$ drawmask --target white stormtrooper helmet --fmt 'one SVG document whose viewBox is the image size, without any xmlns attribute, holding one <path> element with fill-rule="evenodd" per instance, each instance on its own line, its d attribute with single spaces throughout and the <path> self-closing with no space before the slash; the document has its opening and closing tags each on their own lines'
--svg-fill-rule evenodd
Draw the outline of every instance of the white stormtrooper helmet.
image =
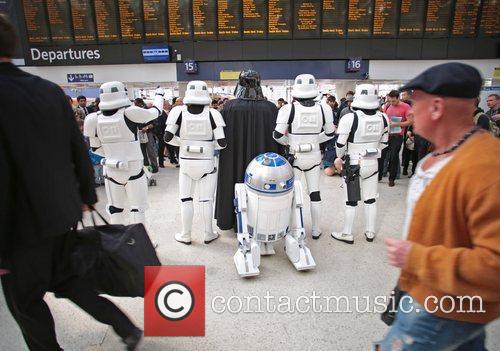
<svg viewBox="0 0 500 351">
<path fill-rule="evenodd" d="M 353 101 L 351 105 L 352 108 L 366 109 L 369 110 L 378 109 L 380 105 L 379 101 L 378 92 L 374 85 L 370 84 L 361 84 L 356 87 Z"/>
<path fill-rule="evenodd" d="M 212 101 L 209 95 L 207 85 L 204 81 L 192 81 L 188 83 L 187 88 L 183 102 L 187 105 L 191 104 L 200 105 L 209 105 Z"/>
<path fill-rule="evenodd" d="M 108 82 L 101 85 L 100 90 L 100 101 L 99 108 L 104 111 L 117 109 L 119 108 L 126 107 L 131 105 L 125 86 L 122 82 L 116 81 Z"/>
<path fill-rule="evenodd" d="M 301 74 L 296 77 L 292 90 L 292 97 L 300 99 L 306 99 L 315 98 L 319 94 L 314 75 L 308 74 Z"/>
</svg>

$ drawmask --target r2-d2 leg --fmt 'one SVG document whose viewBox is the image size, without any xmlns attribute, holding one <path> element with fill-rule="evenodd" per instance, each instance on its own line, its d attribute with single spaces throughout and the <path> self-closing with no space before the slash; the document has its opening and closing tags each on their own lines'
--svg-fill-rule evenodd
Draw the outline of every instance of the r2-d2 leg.
<svg viewBox="0 0 500 351">
<path fill-rule="evenodd" d="M 244 184 L 235 184 L 235 204 L 237 216 L 237 229 L 238 249 L 234 256 L 234 260 L 238 273 L 242 277 L 247 277 L 259 275 L 260 257 L 260 250 L 259 245 L 254 238 L 250 238 L 248 231 L 247 218 L 247 196 L 245 186 Z"/>
<path fill-rule="evenodd" d="M 294 199 L 292 209 L 293 211 L 292 216 L 292 223 L 290 232 L 285 236 L 285 250 L 288 257 L 297 270 L 307 270 L 315 268 L 316 264 L 309 249 L 305 244 L 305 234 L 303 218 L 303 200 L 302 187 L 300 181 L 295 181 L 294 188 Z"/>
</svg>

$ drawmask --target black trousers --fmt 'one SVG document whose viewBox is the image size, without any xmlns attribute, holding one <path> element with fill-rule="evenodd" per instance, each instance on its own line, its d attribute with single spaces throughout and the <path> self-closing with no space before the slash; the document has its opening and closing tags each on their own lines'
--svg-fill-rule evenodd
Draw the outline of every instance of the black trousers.
<svg viewBox="0 0 500 351">
<path fill-rule="evenodd" d="M 405 144 L 403 151 L 403 170 L 408 171 L 410 160 L 412 163 L 412 174 L 415 172 L 416 166 L 418 162 L 418 154 L 417 150 L 412 150 L 408 149 Z"/>
<path fill-rule="evenodd" d="M 166 144 L 163 139 L 163 135 L 158 137 L 158 161 L 160 166 L 163 166 L 164 162 L 164 154 L 166 146 Z"/>
<path fill-rule="evenodd" d="M 175 164 L 179 163 L 178 162 L 178 157 L 179 147 L 168 144 L 166 145 L 169 155 L 169 157 L 170 163 Z"/>
<path fill-rule="evenodd" d="M 399 153 L 401 149 L 401 146 L 403 142 L 403 136 L 398 134 L 394 134 L 389 136 L 388 145 L 385 149 L 382 150 L 382 154 L 378 161 L 379 165 L 379 178 L 383 173 L 384 159 L 389 156 L 389 180 L 395 181 L 398 169 L 399 161 Z"/>
<path fill-rule="evenodd" d="M 8 308 L 19 326 L 29 350 L 51 351 L 62 350 L 57 341 L 54 326 L 54 321 L 50 311 L 43 298 L 46 292 L 54 292 L 57 297 L 67 298 L 84 310 L 101 323 L 111 325 L 116 333 L 124 339 L 137 329 L 127 316 L 120 309 L 107 299 L 98 295 L 86 282 L 74 276 L 70 269 L 70 254 L 73 243 L 73 233 L 70 233 L 47 239 L 38 245 L 15 249 L 6 256 L 10 273 L 1 277 L 3 290 Z"/>
</svg>

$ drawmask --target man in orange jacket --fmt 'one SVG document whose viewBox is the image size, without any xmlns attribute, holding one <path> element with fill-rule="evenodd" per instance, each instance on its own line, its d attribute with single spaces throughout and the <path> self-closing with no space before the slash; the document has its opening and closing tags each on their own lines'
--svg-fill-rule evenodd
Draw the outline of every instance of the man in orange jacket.
<svg viewBox="0 0 500 351">
<path fill-rule="evenodd" d="M 380 350 L 485 350 L 485 325 L 500 316 L 500 221 L 498 213 L 500 206 L 500 160 L 494 151 L 500 149 L 500 142 L 474 125 L 471 117 L 475 109 L 475 101 L 481 89 L 482 79 L 478 71 L 470 66 L 458 63 L 448 63 L 432 67 L 405 85 L 402 90 L 412 90 L 414 124 L 415 132 L 432 142 L 436 149 L 420 162 L 409 186 L 406 218 L 403 234 L 406 240 L 386 239 L 389 264 L 401 269 L 399 288 L 406 293 L 401 298 L 394 324 L 380 345 Z"/>
</svg>

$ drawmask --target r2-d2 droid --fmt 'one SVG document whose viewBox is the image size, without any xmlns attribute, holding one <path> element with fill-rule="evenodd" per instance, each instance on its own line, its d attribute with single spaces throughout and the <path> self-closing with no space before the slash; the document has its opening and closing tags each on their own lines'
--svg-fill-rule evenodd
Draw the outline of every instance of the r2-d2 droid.
<svg viewBox="0 0 500 351">
<path fill-rule="evenodd" d="M 312 239 L 318 239 L 322 233 L 319 227 L 320 221 L 321 197 L 319 188 L 321 156 L 320 144 L 334 137 L 333 112 L 329 105 L 317 103 L 314 99 L 319 93 L 314 76 L 307 74 L 302 74 L 296 77 L 292 92 L 292 96 L 297 100 L 293 103 L 281 107 L 278 114 L 276 127 L 273 136 L 276 141 L 289 147 L 289 152 L 293 158 L 293 165 L 296 180 L 300 180 L 302 173 L 305 174 L 311 205 Z"/>
<path fill-rule="evenodd" d="M 234 256 L 234 260 L 239 276 L 246 277 L 258 275 L 261 255 L 271 255 L 275 253 L 273 243 L 285 238 L 285 250 L 288 257 L 297 270 L 306 270 L 313 269 L 316 265 L 309 249 L 305 243 L 305 233 L 303 219 L 303 206 L 302 189 L 300 181 L 294 180 L 293 168 L 283 157 L 275 153 L 266 153 L 258 156 L 248 165 L 245 175 L 245 183 L 236 183 L 235 188 L 235 205 L 237 216 L 237 228 L 238 250 Z"/>
<path fill-rule="evenodd" d="M 130 205 L 131 210 L 129 223 L 144 223 L 147 206 L 147 178 L 143 166 L 143 159 L 138 138 L 139 125 L 149 122 L 159 117 L 163 108 L 163 89 L 157 88 L 154 100 L 154 107 L 148 109 L 132 106 L 123 83 L 116 81 L 103 83 L 100 88 L 100 111 L 87 116 L 84 123 L 84 135 L 89 137 L 90 145 L 94 152 L 105 158 L 100 162 L 104 165 L 105 186 L 108 202 L 106 208 L 112 224 L 123 224 L 127 221 L 124 216 L 124 209 L 127 203 Z"/>
<path fill-rule="evenodd" d="M 381 150 L 388 144 L 388 127 L 387 116 L 383 113 L 378 111 L 379 102 L 376 88 L 370 84 L 363 84 L 358 86 L 351 107 L 354 112 L 343 116 L 340 121 L 337 132 L 339 136 L 336 143 L 337 158 L 344 158 L 343 173 L 347 195 L 345 211 L 345 222 L 342 232 L 332 232 L 332 237 L 337 240 L 352 244 L 354 241 L 352 233 L 356 210 L 359 201 L 363 200 L 365 205 L 366 226 L 365 233 L 366 240 L 370 242 L 375 238 L 375 231 L 377 211 L 376 199 L 378 198 L 378 159 L 381 155 Z"/>
<path fill-rule="evenodd" d="M 215 151 L 225 148 L 226 144 L 224 130 L 225 124 L 221 114 L 217 110 L 210 108 L 211 99 L 208 92 L 206 83 L 202 81 L 190 81 L 187 86 L 186 94 L 183 100 L 185 105 L 174 107 L 169 114 L 164 138 L 167 143 L 179 147 L 179 162 L 180 166 L 179 179 L 179 191 L 181 204 L 182 232 L 175 234 L 175 240 L 188 245 L 191 245 L 191 231 L 194 212 L 193 205 L 193 197 L 195 185 L 197 185 L 204 224 L 204 243 L 208 244 L 218 238 L 218 234 L 213 231 L 212 221 L 213 217 L 213 202 L 217 179 L 217 167 Z M 175 135 L 179 129 L 179 136 Z"/>
</svg>

